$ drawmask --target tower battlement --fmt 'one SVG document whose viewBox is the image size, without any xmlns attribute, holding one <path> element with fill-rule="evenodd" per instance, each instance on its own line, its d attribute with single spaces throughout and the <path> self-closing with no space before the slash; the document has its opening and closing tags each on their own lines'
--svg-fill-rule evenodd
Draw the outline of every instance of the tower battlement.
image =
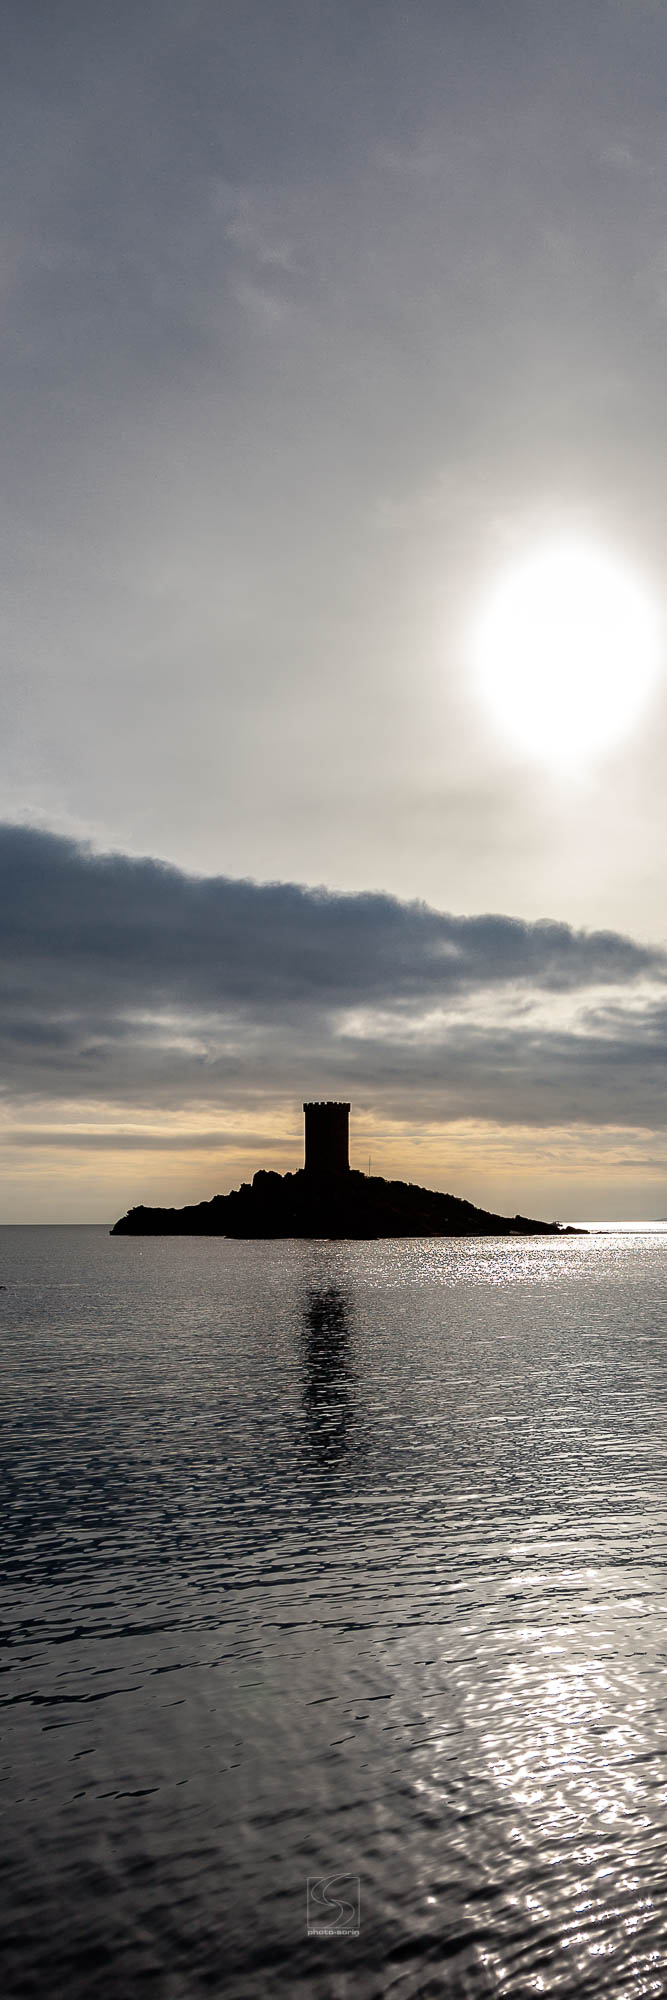
<svg viewBox="0 0 667 2000">
<path fill-rule="evenodd" d="M 304 1102 L 305 1128 L 305 1172 L 319 1175 L 349 1173 L 349 1122 L 350 1104 L 333 1101 Z"/>
</svg>

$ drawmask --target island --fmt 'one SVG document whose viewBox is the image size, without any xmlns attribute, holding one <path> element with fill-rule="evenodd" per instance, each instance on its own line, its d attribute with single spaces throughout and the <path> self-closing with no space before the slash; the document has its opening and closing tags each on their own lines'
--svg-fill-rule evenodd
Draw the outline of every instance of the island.
<svg viewBox="0 0 667 2000">
<path fill-rule="evenodd" d="M 214 1235 L 239 1239 L 318 1238 L 363 1240 L 390 1237 L 570 1235 L 587 1233 L 556 1221 L 545 1222 L 518 1214 L 510 1218 L 484 1210 L 464 1199 L 399 1180 L 389 1180 L 351 1169 L 348 1154 L 349 1104 L 325 1102 L 303 1105 L 306 1118 L 306 1154 L 304 1167 L 290 1174 L 258 1169 L 252 1181 L 229 1193 L 180 1208 L 136 1206 L 114 1224 L 111 1235 Z"/>
</svg>

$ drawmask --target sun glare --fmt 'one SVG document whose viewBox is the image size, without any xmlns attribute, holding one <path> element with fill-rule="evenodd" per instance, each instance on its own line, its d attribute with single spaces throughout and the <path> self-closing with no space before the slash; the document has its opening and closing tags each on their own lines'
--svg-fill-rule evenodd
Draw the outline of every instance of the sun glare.
<svg viewBox="0 0 667 2000">
<path fill-rule="evenodd" d="M 660 649 L 658 615 L 649 593 L 631 572 L 609 555 L 583 546 L 562 543 L 539 550 L 504 574 L 489 597 L 474 636 L 474 665 L 482 699 L 504 732 L 523 749 L 556 766 L 573 767 L 592 760 L 620 741 L 638 719 L 657 677 Z"/>
</svg>

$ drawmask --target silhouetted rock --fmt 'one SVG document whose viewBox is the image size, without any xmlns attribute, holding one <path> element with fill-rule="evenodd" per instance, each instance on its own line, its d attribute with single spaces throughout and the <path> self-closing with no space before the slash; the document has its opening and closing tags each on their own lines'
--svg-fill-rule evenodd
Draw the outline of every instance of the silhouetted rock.
<svg viewBox="0 0 667 2000">
<path fill-rule="evenodd" d="M 361 1240 L 386 1237 L 510 1235 L 555 1235 L 587 1233 L 519 1215 L 509 1218 L 488 1212 L 450 1194 L 427 1190 L 403 1181 L 389 1181 L 350 1170 L 340 1174 L 316 1175 L 300 1170 L 290 1175 L 259 1169 L 251 1182 L 226 1195 L 179 1209 L 136 1207 L 114 1225 L 111 1234 L 218 1235 L 242 1239 L 301 1238 L 344 1238 Z"/>
</svg>

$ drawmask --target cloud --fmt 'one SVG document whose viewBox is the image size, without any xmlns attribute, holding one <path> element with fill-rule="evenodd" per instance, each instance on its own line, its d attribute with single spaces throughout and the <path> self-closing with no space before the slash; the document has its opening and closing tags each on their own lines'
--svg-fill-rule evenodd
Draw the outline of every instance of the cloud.
<svg viewBox="0 0 667 2000">
<path fill-rule="evenodd" d="M 379 893 L 345 894 L 293 885 L 190 875 L 156 860 L 96 852 L 69 839 L 25 826 L 0 826 L 0 1045 L 7 1103 L 37 1100 L 168 1107 L 273 1105 L 313 1093 L 350 1095 L 379 1113 L 410 1120 L 483 1118 L 513 1125 L 583 1123 L 656 1127 L 666 1122 L 660 1099 L 667 1028 L 667 959 L 662 951 L 610 931 L 587 932 L 549 921 L 530 923 L 499 915 L 455 916 Z"/>
<path fill-rule="evenodd" d="M 151 1132 L 115 1130 L 92 1131 L 83 1126 L 76 1128 L 45 1128 L 26 1126 L 15 1130 L 7 1129 L 2 1134 L 3 1145 L 37 1150 L 41 1153 L 55 1150 L 90 1152 L 203 1152 L 207 1153 L 242 1149 L 244 1153 L 265 1153 L 275 1141 L 275 1134 L 233 1130 L 223 1132 L 217 1130 L 189 1132 L 179 1127 L 176 1131 Z"/>
</svg>

